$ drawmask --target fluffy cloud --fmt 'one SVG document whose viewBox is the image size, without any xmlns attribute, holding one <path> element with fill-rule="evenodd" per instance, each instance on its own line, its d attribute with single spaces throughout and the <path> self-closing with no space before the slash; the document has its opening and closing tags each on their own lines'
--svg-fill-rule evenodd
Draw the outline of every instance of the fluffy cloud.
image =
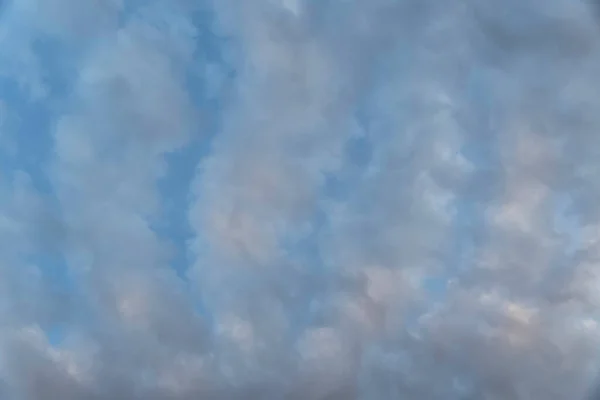
<svg viewBox="0 0 600 400">
<path fill-rule="evenodd" d="M 586 399 L 595 394 L 599 354 L 597 245 L 599 228 L 596 139 L 598 94 L 593 85 L 600 56 L 595 5 L 582 1 L 471 1 L 459 3 L 408 0 L 398 1 L 111 1 L 11 1 L 2 10 L 0 69 L 1 81 L 14 82 L 28 102 L 39 104 L 49 116 L 43 134 L 51 138 L 52 150 L 30 171 L 11 164 L 0 188 L 0 231 L 3 259 L 0 268 L 0 394 L 9 399 L 281 399 Z M 159 183 L 184 178 L 171 161 L 188 151 L 199 161 L 191 182 L 184 182 L 186 202 L 177 205 L 188 219 L 176 235 L 163 232 L 167 203 L 176 196 Z M 31 117 L 0 90 L 4 116 Z M 50 46 L 67 60 L 50 68 L 45 46 Z M 11 124 L 2 124 L 0 137 L 28 135 Z M 185 273 L 173 267 L 176 257 L 187 259 Z M 17 154 L 28 152 L 27 140 L 19 140 Z"/>
</svg>

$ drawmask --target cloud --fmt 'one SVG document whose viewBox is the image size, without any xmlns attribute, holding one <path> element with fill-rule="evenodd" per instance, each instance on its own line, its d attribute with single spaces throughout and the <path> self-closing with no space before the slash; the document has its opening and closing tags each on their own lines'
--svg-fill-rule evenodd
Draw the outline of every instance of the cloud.
<svg viewBox="0 0 600 400">
<path fill-rule="evenodd" d="M 0 392 L 8 399 L 244 399 L 251 398 L 328 399 L 583 399 L 594 393 L 598 368 L 597 265 L 598 198 L 596 139 L 598 95 L 593 84 L 599 58 L 596 18 L 591 3 L 560 0 L 495 3 L 485 0 L 443 4 L 431 1 L 192 1 L 35 1 L 12 2 L 2 10 L 0 41 L 11 44 L 0 52 L 0 76 L 15 83 L 47 112 L 53 148 L 37 172 L 10 171 L 0 187 L 0 233 L 3 258 L 0 269 Z M 192 237 L 165 235 L 159 228 L 171 195 L 158 185 L 162 179 L 178 179 L 169 160 L 179 151 L 203 148 L 188 191 L 187 222 Z M 56 70 L 48 66 L 38 44 L 52 41 L 69 61 Z M 172 266 L 180 248 L 188 250 L 186 276 Z M 3 98 L 7 115 L 20 115 L 19 105 Z M 60 74 L 65 90 L 53 92 L 53 74 Z M 42 193 L 35 174 L 43 174 L 51 188 Z M 25 140 L 17 142 L 19 155 L 27 151 Z M 59 340 L 48 335 L 51 328 L 60 330 Z"/>
</svg>

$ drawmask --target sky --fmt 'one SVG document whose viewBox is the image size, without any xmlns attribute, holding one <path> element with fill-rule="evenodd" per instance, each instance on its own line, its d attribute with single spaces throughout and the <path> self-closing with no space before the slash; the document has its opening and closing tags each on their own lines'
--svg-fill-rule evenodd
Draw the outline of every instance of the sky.
<svg viewBox="0 0 600 400">
<path fill-rule="evenodd" d="M 600 4 L 593 0 L 0 0 L 0 400 L 388 400 L 600 400 L 600 92 Z"/>
</svg>

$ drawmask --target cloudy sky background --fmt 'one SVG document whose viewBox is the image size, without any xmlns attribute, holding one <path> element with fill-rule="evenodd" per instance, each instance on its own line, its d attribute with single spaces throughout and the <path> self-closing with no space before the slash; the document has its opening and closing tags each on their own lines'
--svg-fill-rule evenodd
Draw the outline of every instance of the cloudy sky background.
<svg viewBox="0 0 600 400">
<path fill-rule="evenodd" d="M 600 6 L 589 0 L 3 0 L 0 13 L 0 398 L 10 400 L 188 400 L 195 399 L 384 400 L 532 400 L 596 399 L 600 356 L 600 24 Z"/>
</svg>

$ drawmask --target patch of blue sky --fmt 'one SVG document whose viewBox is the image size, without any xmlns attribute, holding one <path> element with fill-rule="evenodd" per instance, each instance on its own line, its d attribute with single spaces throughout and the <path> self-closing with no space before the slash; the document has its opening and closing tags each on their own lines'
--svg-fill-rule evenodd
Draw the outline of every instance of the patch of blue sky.
<svg viewBox="0 0 600 400">
<path fill-rule="evenodd" d="M 75 75 L 69 52 L 57 42 L 48 37 L 40 37 L 32 41 L 32 51 L 35 58 L 43 68 L 39 68 L 41 83 L 44 87 L 44 95 L 40 97 L 33 96 L 27 86 L 22 84 L 14 75 L 0 76 L 0 101 L 4 107 L 3 131 L 0 161 L 4 173 L 19 171 L 25 172 L 30 176 L 36 190 L 47 196 L 52 195 L 52 186 L 47 168 L 53 153 L 53 145 L 52 130 L 56 115 L 61 111 L 72 79 Z"/>
<path fill-rule="evenodd" d="M 482 114 L 473 113 L 476 117 L 469 121 L 460 121 L 463 128 L 471 132 L 469 141 L 465 142 L 460 151 L 462 157 L 472 164 L 477 172 L 467 182 L 464 195 L 458 197 L 453 203 L 454 217 L 450 234 L 452 238 L 449 247 L 445 252 L 443 259 L 444 264 L 443 273 L 425 278 L 422 283 L 422 287 L 434 304 L 443 302 L 448 291 L 450 280 L 458 279 L 471 268 L 474 261 L 472 251 L 485 237 L 485 225 L 484 212 L 489 198 L 495 194 L 480 192 L 484 188 L 493 191 L 498 188 L 490 187 L 489 182 L 493 182 L 492 175 L 499 172 L 499 163 L 497 151 L 493 143 L 494 132 L 490 124 L 491 116 L 488 112 L 490 99 L 484 95 L 479 81 L 474 74 L 467 88 L 472 102 L 479 105 Z"/>
<path fill-rule="evenodd" d="M 582 239 L 581 236 L 581 224 L 576 216 L 569 212 L 573 208 L 571 196 L 567 194 L 559 194 L 554 197 L 556 211 L 553 223 L 556 232 L 567 236 L 568 244 L 565 249 L 565 255 L 572 256 L 576 251 L 580 245 Z"/>
<path fill-rule="evenodd" d="M 67 327 L 63 324 L 55 324 L 49 328 L 45 330 L 45 332 L 48 342 L 51 346 L 56 347 L 60 346 L 63 342 L 67 334 Z"/>
<path fill-rule="evenodd" d="M 53 208 L 53 212 L 59 212 L 47 169 L 51 158 L 53 145 L 51 131 L 54 114 L 53 101 L 66 93 L 66 80 L 61 71 L 67 72 L 58 63 L 62 55 L 60 50 L 49 41 L 39 40 L 34 43 L 34 51 L 44 65 L 44 79 L 48 87 L 47 97 L 35 99 L 19 81 L 6 76 L 0 77 L 0 101 L 4 104 L 3 135 L 0 150 L 0 164 L 2 175 L 11 181 L 16 174 L 24 172 L 28 175 L 34 188 L 47 202 Z M 67 267 L 63 257 L 44 243 L 40 243 L 40 251 L 28 257 L 28 261 L 34 263 L 39 269 L 42 275 L 44 284 L 52 291 L 67 293 L 73 290 L 75 286 L 69 275 Z M 63 323 L 58 322 L 42 328 L 47 332 L 50 343 L 57 344 L 62 340 L 61 327 Z M 53 242 L 56 238 L 47 238 Z"/>
<path fill-rule="evenodd" d="M 6 78 L 0 78 L 0 99 L 5 105 L 5 124 L 2 137 L 3 143 L 0 161 L 3 168 L 2 174 L 11 174 L 17 171 L 23 171 L 30 175 L 36 189 L 43 193 L 51 192 L 51 186 L 45 173 L 42 164 L 48 157 L 51 147 L 51 139 L 48 133 L 51 117 L 49 110 L 41 103 L 31 101 L 27 94 L 20 90 L 16 81 Z"/>
<path fill-rule="evenodd" d="M 427 295 L 432 305 L 443 301 L 448 291 L 448 286 L 451 280 L 457 276 L 466 266 L 464 256 L 470 244 L 471 238 L 469 234 L 469 225 L 467 221 L 473 216 L 469 214 L 473 211 L 470 206 L 461 200 L 457 200 L 452 206 L 454 214 L 454 220 L 449 234 L 450 238 L 447 248 L 440 248 L 438 257 L 443 264 L 442 273 L 435 273 L 424 278 L 421 284 L 421 287 Z"/>
<path fill-rule="evenodd" d="M 159 190 L 164 203 L 164 214 L 160 224 L 154 228 L 157 233 L 168 240 L 175 246 L 176 254 L 172 261 L 172 266 L 180 278 L 187 280 L 186 273 L 190 263 L 187 247 L 193 233 L 188 221 L 188 213 L 190 202 L 190 186 L 200 162 L 210 151 L 213 139 L 221 129 L 221 120 L 227 88 L 235 77 L 235 71 L 223 54 L 228 44 L 227 38 L 219 37 L 213 33 L 214 17 L 209 9 L 203 9 L 194 14 L 194 23 L 199 32 L 196 41 L 195 59 L 187 73 L 186 88 L 193 103 L 200 123 L 192 134 L 191 140 L 183 147 L 166 155 L 167 173 L 158 183 Z M 206 74 L 206 68 L 217 68 L 217 74 Z"/>
<path fill-rule="evenodd" d="M 320 246 L 327 224 L 327 214 L 322 208 L 317 207 L 312 216 L 307 219 L 303 225 L 303 229 L 291 229 L 297 233 L 286 239 L 282 245 L 286 252 L 287 259 L 292 260 L 285 270 L 285 274 L 278 275 L 274 284 L 281 288 L 282 300 L 292 316 L 289 320 L 291 327 L 290 332 L 292 336 L 301 332 L 303 327 L 318 325 L 316 318 L 318 311 L 318 304 L 328 293 L 328 286 L 332 279 L 327 275 L 332 272 L 326 267 Z"/>
<path fill-rule="evenodd" d="M 61 253 L 57 252 L 43 251 L 39 251 L 26 257 L 27 261 L 38 268 L 41 278 L 42 290 L 54 300 L 62 304 L 76 304 L 73 300 L 77 295 L 79 289 L 77 281 L 72 272 L 67 265 Z M 51 345 L 56 346 L 60 344 L 64 338 L 70 324 L 75 316 L 73 314 L 76 310 L 72 307 L 60 307 L 61 311 L 49 319 L 41 323 L 41 328 L 46 335 L 47 339 Z"/>
<path fill-rule="evenodd" d="M 158 189 L 163 202 L 163 211 L 159 223 L 152 227 L 160 237 L 170 243 L 175 250 L 170 265 L 182 281 L 186 290 L 190 289 L 187 273 L 193 260 L 188 248 L 194 234 L 189 224 L 188 215 L 190 204 L 194 201 L 190 193 L 191 184 L 203 159 L 210 153 L 213 140 L 221 130 L 222 117 L 229 92 L 228 88 L 232 86 L 237 74 L 228 55 L 231 44 L 228 39 L 214 33 L 214 16 L 209 7 L 200 7 L 193 15 L 193 23 L 197 31 L 194 58 L 186 75 L 186 88 L 194 106 L 199 123 L 191 135 L 190 141 L 183 147 L 165 155 L 167 166 L 167 173 L 158 181 Z M 215 327 L 210 305 L 206 304 L 203 297 L 188 293 L 190 301 L 196 313 L 210 326 Z"/>
</svg>

